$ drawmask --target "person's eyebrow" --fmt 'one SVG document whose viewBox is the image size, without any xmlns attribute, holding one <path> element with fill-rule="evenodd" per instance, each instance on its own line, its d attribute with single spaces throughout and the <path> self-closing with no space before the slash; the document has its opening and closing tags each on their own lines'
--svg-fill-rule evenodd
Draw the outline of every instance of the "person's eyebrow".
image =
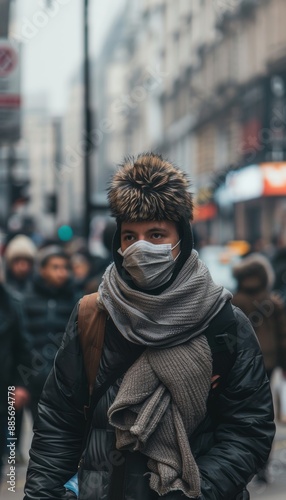
<svg viewBox="0 0 286 500">
<path fill-rule="evenodd" d="M 157 227 L 156 226 L 151 228 L 146 232 L 165 232 L 166 234 L 167 230 L 168 229 Z"/>
<path fill-rule="evenodd" d="M 129 234 L 133 233 L 131 234 L 136 234 L 136 232 L 130 229 L 130 230 L 128 229 L 123 230 L 121 231 L 121 235 Z"/>
<path fill-rule="evenodd" d="M 164 232 L 164 233 L 168 232 L 167 229 L 155 226 L 147 230 L 146 233 L 155 232 Z M 131 229 L 125 229 L 121 231 L 121 235 L 130 234 L 137 234 L 137 232 Z"/>
</svg>

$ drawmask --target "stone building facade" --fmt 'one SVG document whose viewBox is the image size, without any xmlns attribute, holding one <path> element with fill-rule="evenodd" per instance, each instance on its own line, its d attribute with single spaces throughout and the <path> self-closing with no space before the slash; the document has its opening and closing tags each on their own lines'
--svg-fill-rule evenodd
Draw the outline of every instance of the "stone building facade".
<svg viewBox="0 0 286 500">
<path fill-rule="evenodd" d="M 220 243 L 233 238 L 258 239 L 262 237 L 268 240 L 280 232 L 284 218 L 286 186 L 281 179 L 279 186 L 266 189 L 264 185 L 283 175 L 286 146 L 285 119 L 286 99 L 286 80 L 284 71 L 286 52 L 286 32 L 283 25 L 286 13 L 286 3 L 282 0 L 231 0 L 227 1 L 187 0 L 141 0 L 137 5 L 137 29 L 125 47 L 130 51 L 126 68 L 128 95 L 134 98 L 125 123 L 125 143 L 126 153 L 149 149 L 159 150 L 187 170 L 193 180 L 197 202 L 196 223 L 204 238 Z M 248 184 L 244 168 L 255 165 L 256 173 L 262 186 L 261 190 L 245 190 L 243 180 Z M 242 194 L 233 195 L 229 186 L 236 183 Z M 147 72 L 152 74 L 149 88 L 145 88 Z"/>
<path fill-rule="evenodd" d="M 95 193 L 100 199 L 116 164 L 127 154 L 133 154 L 150 149 L 161 152 L 186 170 L 192 178 L 197 207 L 195 223 L 203 238 L 212 242 L 221 243 L 231 239 L 269 239 L 284 231 L 286 182 L 284 178 L 286 143 L 286 74 L 284 70 L 286 54 L 286 32 L 284 26 L 286 2 L 281 0 L 126 0 L 125 8 L 110 30 L 100 55 L 94 65 L 94 95 L 93 104 L 96 120 Z"/>
</svg>

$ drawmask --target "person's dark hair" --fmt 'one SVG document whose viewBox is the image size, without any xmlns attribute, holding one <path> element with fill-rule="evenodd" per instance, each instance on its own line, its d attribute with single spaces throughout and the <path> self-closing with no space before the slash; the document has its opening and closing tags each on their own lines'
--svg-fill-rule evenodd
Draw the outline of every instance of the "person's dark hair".
<svg viewBox="0 0 286 500">
<path fill-rule="evenodd" d="M 39 267 L 43 268 L 44 267 L 48 264 L 49 260 L 54 257 L 59 257 L 65 259 L 68 264 L 69 260 L 69 256 L 66 253 L 61 247 L 52 245 L 53 246 L 48 246 L 41 249 L 38 253 L 38 261 Z"/>
</svg>

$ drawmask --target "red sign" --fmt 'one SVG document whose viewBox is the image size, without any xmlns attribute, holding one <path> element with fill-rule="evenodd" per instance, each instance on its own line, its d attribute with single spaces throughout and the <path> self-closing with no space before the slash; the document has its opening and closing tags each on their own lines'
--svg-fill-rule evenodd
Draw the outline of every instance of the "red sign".
<svg viewBox="0 0 286 500">
<path fill-rule="evenodd" d="M 204 205 L 199 205 L 195 207 L 194 216 L 194 222 L 200 222 L 213 219 L 217 214 L 217 208 L 215 204 L 213 203 L 209 203 Z"/>
<path fill-rule="evenodd" d="M 18 50 L 21 49 L 14 43 L 13 44 L 7 39 L 0 38 L 0 133 L 1 141 L 6 142 L 13 142 L 19 139 L 20 135 L 20 118 L 21 120 L 20 109 L 21 102 L 20 93 L 20 59 Z"/>
<path fill-rule="evenodd" d="M 262 171 L 263 177 L 263 192 L 264 196 L 286 196 L 286 162 L 277 163 L 273 162 L 271 163 L 264 163 L 260 165 Z"/>
<path fill-rule="evenodd" d="M 0 107 L 3 108 L 19 108 L 21 101 L 20 96 L 18 95 L 0 95 Z"/>
</svg>

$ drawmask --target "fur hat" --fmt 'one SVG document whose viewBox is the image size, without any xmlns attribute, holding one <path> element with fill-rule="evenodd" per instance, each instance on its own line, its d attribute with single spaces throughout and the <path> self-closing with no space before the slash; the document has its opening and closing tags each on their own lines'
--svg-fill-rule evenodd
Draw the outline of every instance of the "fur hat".
<svg viewBox="0 0 286 500">
<path fill-rule="evenodd" d="M 135 222 L 157 220 L 167 220 L 178 222 L 183 218 L 190 221 L 193 217 L 193 208 L 192 195 L 188 190 L 190 184 L 186 174 L 171 163 L 160 156 L 151 152 L 140 154 L 136 157 L 128 156 L 114 175 L 108 190 L 108 197 L 112 215 L 120 222 L 126 221 L 131 222 Z"/>
</svg>

